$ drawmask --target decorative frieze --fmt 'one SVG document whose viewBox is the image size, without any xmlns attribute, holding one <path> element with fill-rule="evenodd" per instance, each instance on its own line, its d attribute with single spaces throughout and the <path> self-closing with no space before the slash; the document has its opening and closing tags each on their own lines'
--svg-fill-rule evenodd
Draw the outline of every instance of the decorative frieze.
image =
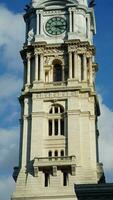
<svg viewBox="0 0 113 200">
<path fill-rule="evenodd" d="M 40 93 L 36 95 L 36 97 L 37 99 L 42 98 L 46 99 L 44 98 L 51 98 L 49 99 L 54 98 L 59 98 L 72 97 L 73 96 L 74 97 L 78 97 L 78 92 L 74 91 L 76 92 L 55 92 L 57 93 L 53 92 L 55 93 L 51 92 L 45 93 Z"/>
</svg>

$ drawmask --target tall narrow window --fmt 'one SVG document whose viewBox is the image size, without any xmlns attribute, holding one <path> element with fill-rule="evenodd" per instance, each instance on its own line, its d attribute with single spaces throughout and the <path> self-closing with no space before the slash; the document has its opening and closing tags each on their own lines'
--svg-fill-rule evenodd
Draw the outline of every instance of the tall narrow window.
<svg viewBox="0 0 113 200">
<path fill-rule="evenodd" d="M 64 135 L 64 119 L 61 119 L 60 122 L 60 128 L 61 130 L 60 131 L 61 135 Z"/>
<path fill-rule="evenodd" d="M 61 157 L 65 156 L 64 155 L 64 150 L 61 150 Z"/>
<path fill-rule="evenodd" d="M 63 174 L 63 186 L 67 186 L 68 184 L 68 174 L 69 173 L 65 172 Z"/>
<path fill-rule="evenodd" d="M 48 153 L 48 157 L 52 157 L 52 151 L 49 151 Z"/>
<path fill-rule="evenodd" d="M 88 80 L 88 82 L 90 78 L 89 71 L 89 58 L 88 57 L 86 58 L 87 62 L 87 68 Z"/>
<path fill-rule="evenodd" d="M 48 128 L 48 135 L 51 136 L 65 135 L 64 132 L 64 113 L 63 115 L 64 111 L 64 108 L 61 106 L 57 104 L 56 104 L 52 106 L 49 112 Z"/>
<path fill-rule="evenodd" d="M 40 80 L 40 55 L 38 55 L 38 80 Z M 36 72 L 35 71 L 35 73 L 36 73 Z"/>
<path fill-rule="evenodd" d="M 72 10 L 72 32 L 74 32 L 74 12 Z"/>
<path fill-rule="evenodd" d="M 74 78 L 74 52 L 72 52 L 72 78 Z"/>
<path fill-rule="evenodd" d="M 58 158 L 58 151 L 56 150 L 54 154 L 56 158 L 57 156 Z"/>
<path fill-rule="evenodd" d="M 49 120 L 49 136 L 52 136 L 52 120 Z"/>
<path fill-rule="evenodd" d="M 84 68 L 83 55 L 81 53 L 80 57 L 81 65 L 81 81 L 84 80 Z"/>
<path fill-rule="evenodd" d="M 60 64 L 56 64 L 54 65 L 53 76 L 53 81 L 55 82 L 62 81 L 62 66 Z"/>
<path fill-rule="evenodd" d="M 58 106 L 55 106 L 55 113 L 58 113 Z"/>
<path fill-rule="evenodd" d="M 54 123 L 55 131 L 55 135 L 58 135 L 58 119 L 55 119 L 54 121 L 55 125 Z"/>
<path fill-rule="evenodd" d="M 50 182 L 50 177 L 49 173 L 45 173 L 45 182 L 44 186 L 47 187 L 49 186 Z"/>
</svg>

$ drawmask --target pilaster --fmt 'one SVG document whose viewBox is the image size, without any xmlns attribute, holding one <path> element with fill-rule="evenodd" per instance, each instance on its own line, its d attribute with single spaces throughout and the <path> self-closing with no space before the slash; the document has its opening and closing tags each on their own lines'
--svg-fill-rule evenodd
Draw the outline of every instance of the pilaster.
<svg viewBox="0 0 113 200">
<path fill-rule="evenodd" d="M 31 54 L 29 52 L 27 55 L 27 85 L 30 85 L 30 78 L 31 72 L 30 74 L 31 68 L 31 62 L 30 64 Z"/>
<path fill-rule="evenodd" d="M 88 59 L 88 63 L 89 73 L 89 84 L 92 85 L 93 83 L 93 74 L 92 63 L 92 59 L 91 55 Z"/>
<path fill-rule="evenodd" d="M 39 56 L 38 52 L 35 52 L 35 81 L 38 82 L 39 74 Z"/>
<path fill-rule="evenodd" d="M 24 108 L 23 123 L 23 131 L 22 146 L 22 160 L 21 167 L 24 168 L 26 167 L 27 161 L 27 145 L 28 131 L 28 106 L 29 108 L 28 102 L 28 98 L 25 98 L 24 103 Z"/>
<path fill-rule="evenodd" d="M 86 54 L 84 52 L 83 57 L 83 81 L 87 82 L 87 65 Z"/>
<path fill-rule="evenodd" d="M 69 52 L 69 79 L 72 79 L 72 52 Z"/>
</svg>

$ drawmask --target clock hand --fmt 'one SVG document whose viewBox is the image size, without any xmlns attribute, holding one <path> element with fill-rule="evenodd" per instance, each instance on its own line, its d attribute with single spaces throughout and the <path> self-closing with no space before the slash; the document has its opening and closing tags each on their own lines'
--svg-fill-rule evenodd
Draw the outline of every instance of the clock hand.
<svg viewBox="0 0 113 200">
<path fill-rule="evenodd" d="M 63 27 L 67 25 L 56 25 L 52 27 L 58 28 L 56 27 Z"/>
</svg>

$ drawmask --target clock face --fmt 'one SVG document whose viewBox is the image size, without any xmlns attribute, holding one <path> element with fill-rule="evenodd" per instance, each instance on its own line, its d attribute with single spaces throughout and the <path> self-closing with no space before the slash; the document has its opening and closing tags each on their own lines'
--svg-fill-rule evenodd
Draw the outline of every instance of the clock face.
<svg viewBox="0 0 113 200">
<path fill-rule="evenodd" d="M 67 24 L 65 19 L 61 17 L 54 17 L 50 19 L 49 19 L 46 24 L 46 28 L 45 26 L 47 32 L 52 35 L 59 35 L 65 32 L 67 28 Z"/>
</svg>

